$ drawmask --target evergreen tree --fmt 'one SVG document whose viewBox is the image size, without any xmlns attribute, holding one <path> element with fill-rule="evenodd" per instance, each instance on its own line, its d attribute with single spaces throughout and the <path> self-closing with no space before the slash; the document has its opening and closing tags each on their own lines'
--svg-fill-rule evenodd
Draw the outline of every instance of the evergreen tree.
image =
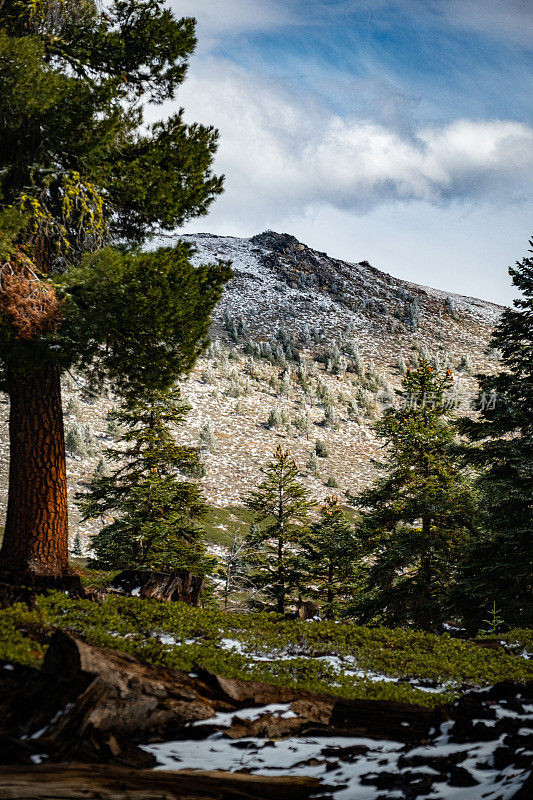
<svg viewBox="0 0 533 800">
<path fill-rule="evenodd" d="M 118 465 L 113 473 L 94 478 L 88 493 L 76 495 L 83 519 L 113 517 L 92 540 L 96 566 L 105 569 L 148 568 L 165 570 L 186 569 L 203 576 L 210 566 L 201 540 L 202 526 L 207 510 L 198 485 L 189 480 L 184 480 L 183 475 L 199 475 L 202 469 L 197 449 L 175 443 L 170 427 L 181 423 L 189 407 L 180 400 L 179 390 L 151 394 L 149 398 L 129 399 L 115 415 L 123 430 L 120 441 L 123 446 L 108 449 L 105 454 L 108 461 Z"/>
<path fill-rule="evenodd" d="M 106 463 L 102 457 L 99 460 L 95 469 L 93 477 L 97 479 L 108 476 L 108 468 Z"/>
<path fill-rule="evenodd" d="M 338 616 L 340 611 L 345 607 L 356 584 L 358 569 L 358 558 L 360 551 L 360 541 L 353 526 L 347 520 L 337 497 L 333 495 L 326 498 L 321 510 L 320 520 L 311 525 L 308 533 L 302 538 L 301 565 L 301 586 L 303 591 L 317 598 L 322 605 L 326 618 L 332 619 Z"/>
<path fill-rule="evenodd" d="M 192 247 L 184 243 L 149 253 L 135 249 L 148 237 L 163 230 L 173 230 L 192 217 L 204 214 L 223 185 L 210 171 L 218 135 L 212 128 L 185 124 L 181 110 L 151 125 L 143 121 L 143 104 L 172 100 L 185 77 L 188 59 L 195 46 L 194 19 L 177 19 L 161 0 L 110 0 L 105 6 L 91 0 L 8 0 L 0 5 L 0 377 L 0 386 L 10 397 L 10 470 L 8 507 L 0 565 L 5 570 L 61 575 L 68 570 L 67 491 L 60 377 L 67 368 L 86 372 L 96 390 L 105 383 L 119 393 L 131 396 L 164 389 L 190 369 L 206 340 L 210 314 L 230 273 L 227 264 L 192 268 Z"/>
<path fill-rule="evenodd" d="M 83 551 L 81 543 L 81 539 L 79 533 L 76 533 L 73 544 L 72 549 L 72 554 L 77 557 L 83 557 Z"/>
<path fill-rule="evenodd" d="M 463 420 L 463 428 L 473 444 L 468 453 L 472 463 L 481 470 L 479 485 L 481 493 L 485 535 L 473 547 L 462 574 L 461 591 L 466 619 L 478 625 L 496 605 L 504 621 L 512 625 L 531 625 L 533 621 L 533 257 L 526 257 L 509 270 L 514 285 L 523 295 L 514 301 L 514 309 L 505 309 L 492 336 L 491 346 L 500 350 L 502 371 L 497 374 L 479 376 L 480 390 L 477 406 L 481 417 L 477 420 Z"/>
<path fill-rule="evenodd" d="M 308 513 L 314 504 L 304 486 L 297 480 L 298 470 L 290 451 L 278 446 L 273 459 L 262 471 L 266 478 L 245 500 L 247 507 L 254 512 L 256 526 L 249 532 L 248 543 L 253 552 L 250 557 L 253 570 L 252 579 L 256 587 L 262 590 L 263 594 L 275 601 L 277 612 L 284 614 L 289 596 L 298 584 L 298 567 L 297 548 L 307 525 Z"/>
<path fill-rule="evenodd" d="M 359 496 L 357 503 L 363 510 L 361 532 L 369 559 L 363 597 L 358 606 L 363 620 L 377 619 L 390 624 L 409 624 L 425 629 L 433 629 L 446 620 L 450 611 L 449 593 L 466 543 L 471 533 L 476 508 L 474 495 L 467 478 L 461 469 L 454 446 L 455 428 L 449 417 L 445 393 L 452 385 L 451 373 L 437 374 L 424 358 L 415 370 L 408 370 L 402 384 L 400 408 L 389 408 L 376 425 L 377 434 L 388 447 L 388 459 L 379 466 L 387 473 Z"/>
</svg>

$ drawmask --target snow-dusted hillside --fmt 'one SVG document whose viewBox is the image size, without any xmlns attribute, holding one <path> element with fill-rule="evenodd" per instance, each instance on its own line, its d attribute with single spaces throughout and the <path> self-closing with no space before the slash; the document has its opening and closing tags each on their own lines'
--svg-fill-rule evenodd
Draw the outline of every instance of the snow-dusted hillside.
<svg viewBox="0 0 533 800">
<path fill-rule="evenodd" d="M 379 453 L 371 426 L 399 383 L 406 366 L 422 352 L 451 368 L 456 378 L 457 398 L 466 414 L 476 385 L 475 372 L 494 369 L 494 359 L 486 353 L 488 338 L 502 308 L 490 303 L 419 286 L 393 278 L 366 263 L 347 263 L 315 251 L 288 235 L 267 232 L 248 239 L 200 234 L 182 237 L 196 247 L 195 263 L 231 259 L 234 273 L 214 314 L 210 348 L 182 388 L 192 407 L 185 427 L 176 434 L 188 443 L 202 444 L 206 473 L 203 483 L 208 500 L 218 506 L 234 505 L 258 479 L 260 467 L 280 442 L 292 451 L 301 468 L 303 479 L 317 497 L 362 488 L 374 475 L 371 459 Z M 112 435 L 105 417 L 113 402 L 108 397 L 91 404 L 80 399 L 77 384 L 69 378 L 65 384 L 66 426 L 89 439 L 87 450 L 68 457 L 72 493 L 90 477 Z M 7 480 L 7 427 L 4 423 L 0 439 L 2 508 Z M 325 444 L 328 456 L 318 459 L 318 471 L 307 463 L 318 438 Z M 80 527 L 83 539 L 97 528 L 96 520 Z M 172 246 L 173 239 L 165 236 L 150 246 Z M 77 531 L 77 511 L 71 508 L 72 531 Z M 7 404 L 0 406 L 6 420 Z"/>
<path fill-rule="evenodd" d="M 248 239 L 200 234 L 182 237 L 197 248 L 196 263 L 202 263 L 219 258 L 232 261 L 235 276 L 228 286 L 219 309 L 219 320 L 226 307 L 235 315 L 242 315 L 255 335 L 271 336 L 278 325 L 286 323 L 294 336 L 306 325 L 320 325 L 333 337 L 340 336 L 344 327 L 351 327 L 360 347 L 366 348 L 367 355 L 380 359 L 384 357 L 383 346 L 391 345 L 394 353 L 394 338 L 399 334 L 401 343 L 411 347 L 413 339 L 411 327 L 394 323 L 405 317 L 413 303 L 419 305 L 419 338 L 428 336 L 440 350 L 447 344 L 478 350 L 480 338 L 485 339 L 485 327 L 494 325 L 502 309 L 492 303 L 420 286 L 397 279 L 374 268 L 366 262 L 347 263 L 307 247 L 290 235 L 267 232 Z M 172 240 L 164 239 L 157 244 L 169 244 Z"/>
<path fill-rule="evenodd" d="M 292 450 L 316 495 L 322 496 L 329 490 L 324 484 L 332 476 L 343 490 L 353 490 L 367 483 L 373 472 L 370 460 L 377 452 L 371 426 L 387 393 L 401 382 L 401 367 L 423 351 L 451 367 L 456 377 L 457 394 L 465 414 L 477 385 L 473 375 L 481 370 L 494 368 L 494 361 L 486 352 L 488 338 L 502 308 L 483 301 L 444 293 L 396 280 L 365 263 L 349 264 L 312 250 L 288 235 L 267 233 L 248 239 L 203 235 L 183 237 L 197 247 L 196 262 L 231 259 L 234 274 L 214 315 L 212 338 L 222 349 L 211 348 L 211 358 L 202 359 L 183 391 L 194 407 L 189 417 L 188 440 L 194 439 L 209 420 L 214 427 L 215 449 L 204 454 L 208 468 L 205 483 L 209 498 L 220 505 L 238 502 L 241 493 L 256 481 L 259 466 L 280 441 Z M 250 344 L 270 344 L 276 362 L 275 338 L 295 344 L 311 385 L 305 388 L 300 366 L 288 357 L 286 365 L 250 356 Z M 320 477 L 311 476 L 305 466 L 317 438 L 325 441 L 330 455 L 320 460 Z M 319 361 L 336 344 L 341 354 L 341 368 L 332 371 Z M 272 410 L 279 410 L 285 420 L 281 426 L 269 429 L 265 426 Z M 323 425 L 326 406 L 332 406 L 337 417 L 335 425 Z M 307 414 L 311 419 L 310 431 L 298 430 L 298 421 Z M 350 371 L 355 360 L 362 362 L 363 376 Z M 351 402 L 359 408 L 354 414 Z"/>
</svg>

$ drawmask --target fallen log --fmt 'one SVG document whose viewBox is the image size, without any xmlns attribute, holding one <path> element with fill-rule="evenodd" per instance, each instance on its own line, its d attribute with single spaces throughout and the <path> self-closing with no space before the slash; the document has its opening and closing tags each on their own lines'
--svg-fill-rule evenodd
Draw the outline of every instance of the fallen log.
<svg viewBox="0 0 533 800">
<path fill-rule="evenodd" d="M 153 800 L 157 798 L 161 800 L 306 800 L 322 788 L 319 779 L 304 777 L 268 777 L 238 773 L 183 771 L 164 771 L 130 770 L 115 766 L 85 765 L 40 765 L 31 767 L 0 767 L 0 800 Z"/>
<path fill-rule="evenodd" d="M 275 738 L 308 734 L 358 736 L 407 742 L 419 741 L 428 737 L 430 728 L 437 727 L 446 715 L 446 709 L 429 710 L 400 703 L 375 700 L 347 700 L 249 681 L 226 678 L 202 671 L 195 675 L 145 664 L 124 653 L 90 645 L 80 638 L 57 631 L 52 638 L 41 671 L 12 665 L 12 671 L 0 670 L 0 734 L 30 742 L 34 753 L 43 753 L 55 761 L 76 760 L 104 762 L 143 767 L 154 762 L 137 744 L 175 739 L 200 739 L 218 731 L 233 740 L 248 736 Z M 258 709 L 252 714 L 238 715 L 241 709 Z M 16 761 L 17 748 L 12 745 L 8 750 Z M 223 719 L 216 715 L 225 711 Z"/>
<path fill-rule="evenodd" d="M 449 715 L 446 707 L 429 709 L 392 701 L 356 699 L 351 700 L 237 679 L 221 677 L 200 669 L 199 674 L 205 683 L 221 690 L 228 701 L 234 701 L 242 707 L 249 707 L 282 703 L 289 703 L 295 717 L 287 719 L 277 717 L 280 736 L 314 733 L 327 736 L 365 736 L 370 738 L 409 742 L 426 739 L 430 729 L 439 725 Z M 265 726 L 266 716 L 250 722 L 241 721 L 227 729 L 227 735 L 233 738 L 249 735 L 273 737 L 273 725 Z"/>
<path fill-rule="evenodd" d="M 53 719 L 38 741 L 46 747 L 45 751 L 58 755 L 95 760 L 121 760 L 125 748 L 135 762 L 135 750 L 131 749 L 132 742 L 159 741 L 179 734 L 188 724 L 211 717 L 219 710 L 226 711 L 233 707 L 217 697 L 207 685 L 183 672 L 147 665 L 124 653 L 89 645 L 80 638 L 57 632 L 52 638 L 43 663 L 42 672 L 51 675 L 60 675 L 70 684 L 75 684 L 83 676 L 90 676 L 90 681 L 74 702 L 68 705 L 60 716 Z M 145 754 L 137 748 L 140 766 L 146 766 Z"/>
<path fill-rule="evenodd" d="M 204 720 L 212 732 L 221 728 L 211 721 L 216 713 L 275 704 L 289 704 L 292 713 L 289 719 L 265 712 L 252 722 L 237 721 L 223 731 L 234 738 L 246 735 L 273 737 L 320 731 L 326 735 L 361 735 L 404 742 L 427 738 L 429 729 L 438 725 L 446 715 L 442 709 L 433 710 L 396 702 L 376 700 L 348 700 L 239 679 L 226 678 L 201 670 L 193 677 L 187 673 L 144 664 L 123 653 L 90 645 L 77 637 L 58 632 L 52 639 L 43 664 L 43 670 L 75 679 L 80 673 L 90 673 L 98 677 L 99 683 L 81 698 L 86 718 L 82 723 L 78 716 L 76 725 L 84 727 L 89 724 L 100 731 L 135 737 L 136 741 L 146 740 L 146 735 L 159 738 L 184 735 L 199 737 L 208 733 L 200 724 Z M 58 721 L 59 727 L 68 726 L 68 719 Z M 192 733 L 190 724 L 194 722 L 197 730 Z"/>
</svg>

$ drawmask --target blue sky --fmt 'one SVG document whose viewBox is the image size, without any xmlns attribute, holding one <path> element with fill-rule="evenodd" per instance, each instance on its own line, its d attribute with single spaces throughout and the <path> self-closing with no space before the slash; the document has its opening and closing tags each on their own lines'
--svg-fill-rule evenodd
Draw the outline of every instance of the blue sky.
<svg viewBox="0 0 533 800">
<path fill-rule="evenodd" d="M 528 238 L 533 234 L 533 135 L 532 118 L 533 4 L 520 0 L 285 0 L 171 0 L 177 14 L 197 17 L 198 48 L 175 103 L 185 106 L 187 119 L 214 124 L 222 135 L 216 168 L 226 174 L 226 191 L 205 219 L 193 221 L 185 230 L 247 236 L 268 228 L 291 233 L 321 250 L 354 262 L 363 259 L 392 274 L 428 285 L 507 303 L 514 297 L 505 268 L 526 254 Z"/>
</svg>

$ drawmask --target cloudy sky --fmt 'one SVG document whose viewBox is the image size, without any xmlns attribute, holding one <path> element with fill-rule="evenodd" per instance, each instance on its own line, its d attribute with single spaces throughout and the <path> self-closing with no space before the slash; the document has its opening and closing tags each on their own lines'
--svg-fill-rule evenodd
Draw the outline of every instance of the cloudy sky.
<svg viewBox="0 0 533 800">
<path fill-rule="evenodd" d="M 514 294 L 505 267 L 525 255 L 533 228 L 533 131 L 531 114 L 533 29 L 533 6 L 529 0 L 228 0 L 170 0 L 177 14 L 197 17 L 198 48 L 191 61 L 188 79 L 179 92 L 176 103 L 185 107 L 187 119 L 216 125 L 221 137 L 215 169 L 226 174 L 225 194 L 216 201 L 209 216 L 191 223 L 185 230 L 248 236 L 268 228 L 292 234 L 313 247 L 350 261 L 369 260 L 375 267 L 416 282 L 509 304 Z"/>
</svg>

